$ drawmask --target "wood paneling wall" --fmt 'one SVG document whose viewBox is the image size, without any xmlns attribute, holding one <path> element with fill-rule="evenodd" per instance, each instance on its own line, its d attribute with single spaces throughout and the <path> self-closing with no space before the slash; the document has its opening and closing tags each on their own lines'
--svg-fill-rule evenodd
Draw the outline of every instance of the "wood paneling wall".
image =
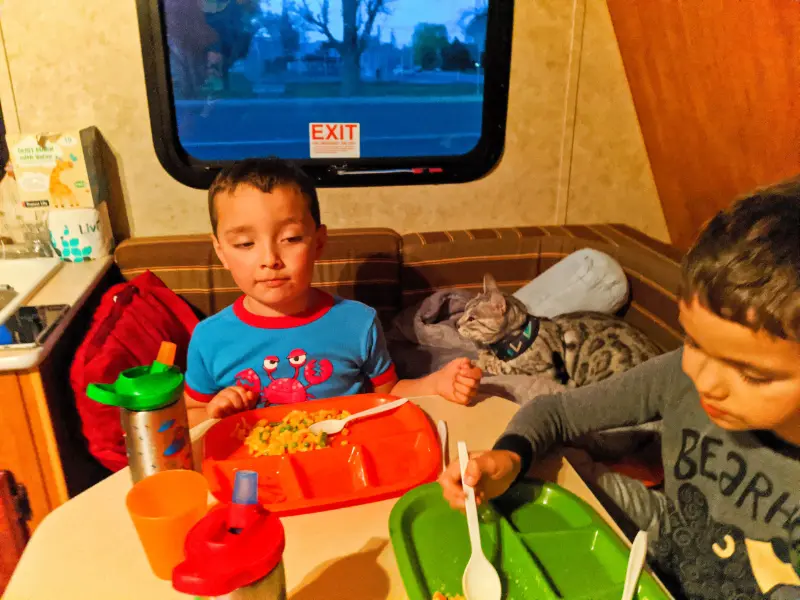
<svg viewBox="0 0 800 600">
<path fill-rule="evenodd" d="M 607 0 L 672 242 L 687 248 L 704 222 L 738 195 L 800 172 L 800 0 Z"/>
</svg>

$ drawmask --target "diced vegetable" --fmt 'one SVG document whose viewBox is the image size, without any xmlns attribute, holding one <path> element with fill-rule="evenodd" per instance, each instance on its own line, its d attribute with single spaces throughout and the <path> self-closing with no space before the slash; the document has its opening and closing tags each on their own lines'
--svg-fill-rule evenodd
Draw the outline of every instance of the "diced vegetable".
<svg viewBox="0 0 800 600">
<path fill-rule="evenodd" d="M 310 425 L 329 419 L 343 419 L 350 415 L 347 411 L 336 411 L 323 409 L 312 413 L 296 410 L 289 413 L 280 422 L 268 422 L 262 419 L 253 427 L 243 421 L 237 429 L 236 436 L 243 440 L 251 456 L 277 456 L 288 453 L 305 452 L 329 447 L 331 443 L 330 436 L 324 433 L 317 435 L 312 434 L 309 430 Z"/>
</svg>

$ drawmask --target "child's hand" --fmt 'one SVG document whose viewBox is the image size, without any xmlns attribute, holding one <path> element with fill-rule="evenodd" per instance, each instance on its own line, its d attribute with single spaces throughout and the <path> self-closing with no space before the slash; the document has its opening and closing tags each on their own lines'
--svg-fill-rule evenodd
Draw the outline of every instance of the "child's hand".
<svg viewBox="0 0 800 600">
<path fill-rule="evenodd" d="M 222 418 L 240 412 L 254 408 L 257 402 L 256 395 L 240 386 L 232 386 L 221 391 L 208 403 L 207 410 L 209 417 L 214 418 Z"/>
<path fill-rule="evenodd" d="M 431 376 L 435 379 L 434 383 L 436 393 L 448 400 L 463 405 L 468 405 L 477 392 L 482 376 L 482 371 L 473 365 L 468 358 L 460 358 L 452 361 Z"/>
<path fill-rule="evenodd" d="M 476 503 L 480 504 L 503 494 L 517 478 L 521 468 L 521 457 L 513 452 L 505 450 L 491 450 L 472 454 L 465 473 L 465 482 L 475 488 Z M 463 510 L 465 503 L 465 497 L 462 486 L 459 460 L 454 460 L 437 480 L 443 490 L 444 497 L 454 509 Z"/>
</svg>

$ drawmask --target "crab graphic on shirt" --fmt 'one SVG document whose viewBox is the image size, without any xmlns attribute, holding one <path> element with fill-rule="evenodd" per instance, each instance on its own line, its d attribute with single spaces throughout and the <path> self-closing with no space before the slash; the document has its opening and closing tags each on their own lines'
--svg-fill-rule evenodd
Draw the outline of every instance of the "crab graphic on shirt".
<svg viewBox="0 0 800 600">
<path fill-rule="evenodd" d="M 308 388 L 322 383 L 328 380 L 333 373 L 333 367 L 330 361 L 326 359 L 309 359 L 306 351 L 302 349 L 295 349 L 286 357 L 290 365 L 294 370 L 293 377 L 275 378 L 281 360 L 276 356 L 267 356 L 263 362 L 263 368 L 269 379 L 269 383 L 265 386 L 257 372 L 253 369 L 247 369 L 237 374 L 235 378 L 236 384 L 244 388 L 260 398 L 261 402 L 271 404 L 292 404 L 314 399 L 313 395 L 308 392 Z M 305 384 L 300 379 L 302 369 L 302 374 Z"/>
<path fill-rule="evenodd" d="M 740 529 L 730 524 L 716 522 L 711 516 L 707 499 L 697 487 L 685 482 L 679 490 L 676 504 L 670 503 L 668 518 L 668 532 L 663 532 L 651 550 L 664 576 L 678 579 L 687 600 L 795 600 L 800 599 L 800 579 L 791 566 L 787 542 L 781 539 L 755 540 L 747 538 Z"/>
</svg>

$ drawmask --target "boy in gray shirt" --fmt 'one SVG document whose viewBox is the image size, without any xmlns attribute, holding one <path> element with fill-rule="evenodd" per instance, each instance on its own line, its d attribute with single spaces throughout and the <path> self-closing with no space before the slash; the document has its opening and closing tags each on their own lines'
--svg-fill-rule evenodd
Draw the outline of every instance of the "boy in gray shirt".
<svg viewBox="0 0 800 600">
<path fill-rule="evenodd" d="M 662 452 L 665 480 L 663 493 L 646 489 L 641 483 L 611 472 L 600 473 L 596 482 L 638 527 L 651 533 L 650 559 L 677 596 L 697 600 L 800 599 L 800 577 L 797 564 L 800 547 L 800 178 L 750 195 L 719 214 L 706 225 L 684 260 L 679 319 L 686 334 L 684 347 L 596 385 L 536 399 L 521 408 L 491 451 L 475 454 L 467 467 L 466 479 L 482 502 L 502 494 L 537 460 L 553 448 L 591 432 L 663 419 Z M 451 464 L 440 480 L 446 498 L 456 508 L 464 507 L 458 463 Z"/>
</svg>

